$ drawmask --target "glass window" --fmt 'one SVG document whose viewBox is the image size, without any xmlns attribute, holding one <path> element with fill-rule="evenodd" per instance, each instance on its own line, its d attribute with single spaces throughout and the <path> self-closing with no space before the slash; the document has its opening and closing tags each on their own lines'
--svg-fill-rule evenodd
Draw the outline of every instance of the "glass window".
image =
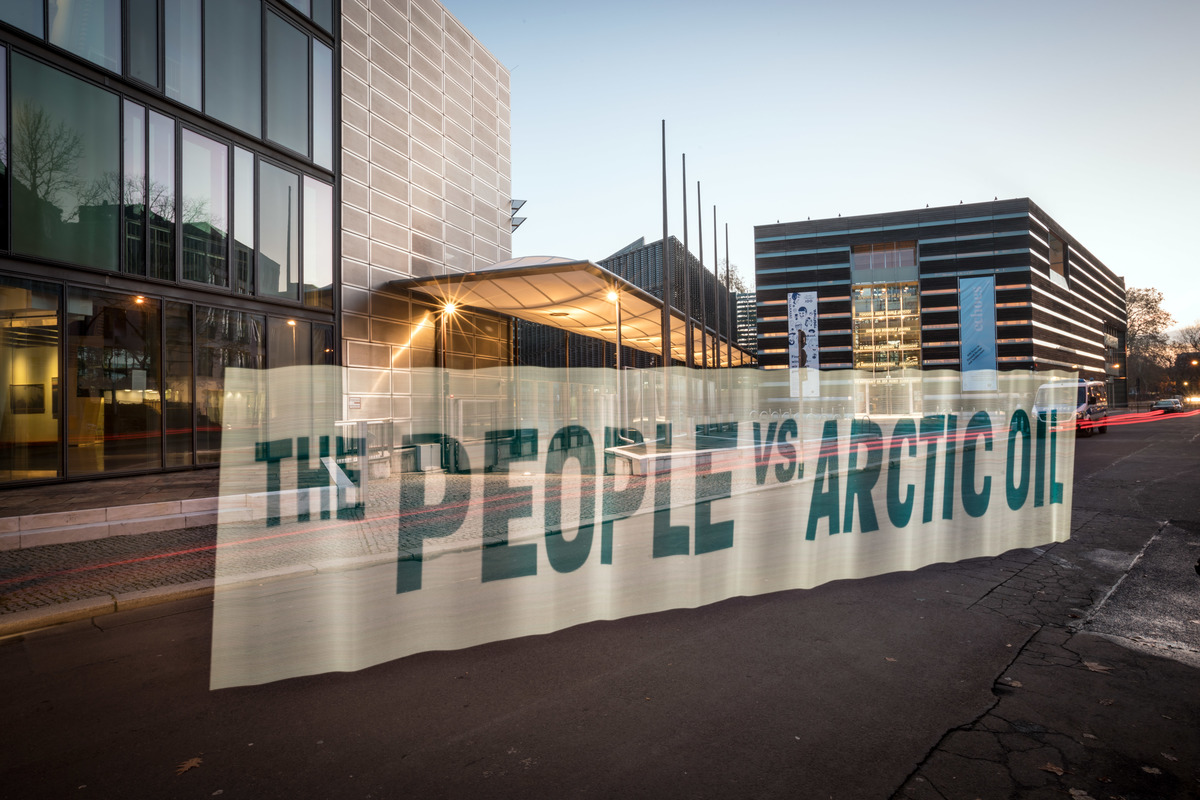
<svg viewBox="0 0 1200 800">
<path fill-rule="evenodd" d="M 315 22 L 327 31 L 332 31 L 333 24 L 333 0 L 313 0 L 312 19 Z"/>
<path fill-rule="evenodd" d="M 182 137 L 183 258 L 183 279 L 219 286 L 228 286 L 228 213 L 228 147 L 185 128 Z"/>
<path fill-rule="evenodd" d="M 125 257 L 124 272 L 143 276 L 146 271 L 146 201 L 147 195 L 146 156 L 146 111 L 142 106 L 124 100 L 123 137 L 123 176 L 122 185 L 124 212 L 124 247 Z"/>
<path fill-rule="evenodd" d="M 304 301 L 306 305 L 329 309 L 333 309 L 333 187 L 305 175 L 304 182 Z"/>
<path fill-rule="evenodd" d="M 8 23 L 40 38 L 44 38 L 43 0 L 5 0 L 0 6 L 0 20 Z"/>
<path fill-rule="evenodd" d="M 59 288 L 52 284 L 0 277 L 0 435 L 0 482 L 60 476 L 61 450 L 60 425 L 62 401 L 59 377 Z"/>
<path fill-rule="evenodd" d="M 310 4 L 310 0 L 286 0 L 288 4 L 295 8 L 306 16 L 309 16 L 311 12 Z"/>
<path fill-rule="evenodd" d="M 312 332 L 310 322 L 302 320 L 271 317 L 268 321 L 268 336 L 269 350 L 267 366 L 272 369 L 286 366 L 307 365 L 311 363 Z"/>
<path fill-rule="evenodd" d="M 158 59 L 159 33 L 158 16 L 158 0 L 127 0 L 127 20 L 129 35 L 129 58 L 128 71 L 130 76 L 155 87 L 159 86 Z"/>
<path fill-rule="evenodd" d="M 121 0 L 77 0 L 60 2 L 49 2 L 47 6 L 50 42 L 114 72 L 120 72 L 121 48 Z"/>
<path fill-rule="evenodd" d="M 165 94 L 198 110 L 201 106 L 201 25 L 200 0 L 174 0 L 166 3 L 164 17 L 165 43 L 164 50 L 166 71 Z"/>
<path fill-rule="evenodd" d="M 196 367 L 195 376 L 197 463 L 203 464 L 219 462 L 222 426 L 226 424 L 254 424 L 258 421 L 259 397 L 253 394 L 225 397 L 224 380 L 226 367 L 262 370 L 264 360 L 263 333 L 265 317 L 235 310 L 196 306 Z"/>
<path fill-rule="evenodd" d="M 150 241 L 149 254 L 149 273 L 151 277 L 167 280 L 175 280 L 175 260 L 174 256 L 176 221 L 175 163 L 175 140 L 176 128 L 174 119 L 150 110 L 149 115 L 149 181 L 148 212 Z"/>
<path fill-rule="evenodd" d="M 192 465 L 192 337 L 191 308 L 190 304 L 168 301 L 166 305 L 165 368 L 164 416 L 166 439 L 166 467 Z"/>
<path fill-rule="evenodd" d="M 312 363 L 316 365 L 335 365 L 335 345 L 332 325 L 314 323 L 312 331 Z"/>
<path fill-rule="evenodd" d="M 13 248 L 21 253 L 115 271 L 118 259 L 118 181 L 120 161 L 119 106 L 115 95 L 18 54 L 12 54 L 12 140 L 11 161 L 13 177 Z"/>
<path fill-rule="evenodd" d="M 313 62 L 313 96 L 312 100 L 313 150 L 313 160 L 318 164 L 329 169 L 333 169 L 333 77 L 332 50 L 324 45 L 314 40 L 312 44 Z"/>
<path fill-rule="evenodd" d="M 256 283 L 258 295 L 299 300 L 298 266 L 299 258 L 299 181 L 297 175 L 267 163 L 259 161 L 259 244 Z"/>
<path fill-rule="evenodd" d="M 252 294 L 254 290 L 253 259 L 255 245 L 254 158 L 252 152 L 239 148 L 234 149 L 233 268 L 233 290 L 241 294 Z"/>
<path fill-rule="evenodd" d="M 112 294 L 91 289 L 70 288 L 67 311 L 67 353 L 68 475 L 79 475 L 161 467 L 161 410 L 160 305 L 157 300 L 137 295 Z"/>
<path fill-rule="evenodd" d="M 242 0 L 207 0 L 204 9 L 206 35 L 204 39 L 205 112 L 254 136 L 261 135 L 261 3 Z"/>
<path fill-rule="evenodd" d="M 309 98 L 308 37 L 273 12 L 267 15 L 267 66 L 266 83 L 267 105 L 267 138 L 302 154 L 309 155 L 309 115 L 308 110 Z"/>
<path fill-rule="evenodd" d="M 7 110 L 8 106 L 6 94 L 7 89 L 5 48 L 0 48 L 0 250 L 8 250 L 8 181 Z"/>
</svg>

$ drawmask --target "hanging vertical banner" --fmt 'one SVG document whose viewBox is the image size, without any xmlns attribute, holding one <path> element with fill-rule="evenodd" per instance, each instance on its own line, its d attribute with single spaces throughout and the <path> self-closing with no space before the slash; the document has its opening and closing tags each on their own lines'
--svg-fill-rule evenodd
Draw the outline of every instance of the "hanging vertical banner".
<svg viewBox="0 0 1200 800">
<path fill-rule="evenodd" d="M 960 348 L 962 383 L 962 391 L 997 391 L 997 342 L 995 308 L 995 276 L 959 278 L 961 343 Z"/>
<path fill-rule="evenodd" d="M 812 397 L 820 394 L 819 382 L 815 373 L 819 366 L 817 315 L 817 292 L 811 291 L 788 293 L 788 325 L 789 365 L 792 397 Z"/>
</svg>

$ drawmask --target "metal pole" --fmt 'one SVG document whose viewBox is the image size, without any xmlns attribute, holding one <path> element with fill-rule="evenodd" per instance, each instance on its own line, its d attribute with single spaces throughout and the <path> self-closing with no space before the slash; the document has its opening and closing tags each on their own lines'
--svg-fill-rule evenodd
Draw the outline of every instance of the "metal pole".
<svg viewBox="0 0 1200 800">
<path fill-rule="evenodd" d="M 665 132 L 665 119 L 662 124 L 662 213 L 663 227 L 662 246 L 663 250 L 662 267 L 662 309 L 661 330 L 663 362 L 663 367 L 671 367 L 671 327 L 672 281 L 671 256 L 668 238 L 667 172 Z"/>
<path fill-rule="evenodd" d="M 682 159 L 683 234 L 684 256 L 683 272 L 684 286 L 684 297 L 683 301 L 684 309 L 685 332 L 684 341 L 685 346 L 684 365 L 690 369 L 694 364 L 694 342 L 691 321 L 691 289 L 689 257 L 690 253 L 688 239 L 688 217 L 686 197 L 686 154 L 683 154 Z"/>
<path fill-rule="evenodd" d="M 729 320 L 726 343 L 727 351 L 727 358 L 730 366 L 732 366 L 732 351 L 733 309 L 727 309 L 727 316 Z M 728 303 L 728 294 L 731 288 L 730 279 L 729 246 L 728 227 L 728 223 L 725 223 L 725 243 L 726 265 L 726 287 L 727 293 L 726 300 Z"/>
<path fill-rule="evenodd" d="M 703 279 L 706 275 L 703 265 L 703 244 L 702 221 L 701 188 L 700 182 L 697 180 L 697 203 L 699 254 L 699 265 L 701 300 L 701 348 L 703 352 L 703 365 L 706 369 L 708 365 L 708 347 L 707 343 L 705 304 L 704 300 L 705 296 L 703 284 Z"/>
</svg>

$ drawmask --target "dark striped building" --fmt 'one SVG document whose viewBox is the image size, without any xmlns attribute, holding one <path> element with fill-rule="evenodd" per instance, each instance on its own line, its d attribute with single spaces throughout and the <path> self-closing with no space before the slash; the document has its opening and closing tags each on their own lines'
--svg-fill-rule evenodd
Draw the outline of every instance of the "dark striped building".
<svg viewBox="0 0 1200 800">
<path fill-rule="evenodd" d="M 787 301 L 790 292 L 817 292 L 820 369 L 856 368 L 890 375 L 901 369 L 963 369 L 963 329 L 960 317 L 960 279 L 992 275 L 995 283 L 995 362 L 997 370 L 1079 370 L 1080 376 L 1109 382 L 1110 402 L 1125 403 L 1125 282 L 1028 198 L 878 214 L 755 226 L 755 237 L 759 363 L 767 370 L 788 367 Z"/>
</svg>

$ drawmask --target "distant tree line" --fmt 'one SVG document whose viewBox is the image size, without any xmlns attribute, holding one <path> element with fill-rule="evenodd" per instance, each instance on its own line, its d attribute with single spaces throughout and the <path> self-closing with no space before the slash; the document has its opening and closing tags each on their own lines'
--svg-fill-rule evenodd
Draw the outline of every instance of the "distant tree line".
<svg viewBox="0 0 1200 800">
<path fill-rule="evenodd" d="M 1131 399 L 1146 399 L 1177 394 L 1180 384 L 1189 377 L 1179 374 L 1178 357 L 1184 353 L 1200 352 L 1200 320 L 1171 331 L 1176 319 L 1162 307 L 1163 293 L 1155 288 L 1129 287 L 1126 293 L 1128 327 L 1126 344 L 1127 352 L 1127 383 Z"/>
</svg>

